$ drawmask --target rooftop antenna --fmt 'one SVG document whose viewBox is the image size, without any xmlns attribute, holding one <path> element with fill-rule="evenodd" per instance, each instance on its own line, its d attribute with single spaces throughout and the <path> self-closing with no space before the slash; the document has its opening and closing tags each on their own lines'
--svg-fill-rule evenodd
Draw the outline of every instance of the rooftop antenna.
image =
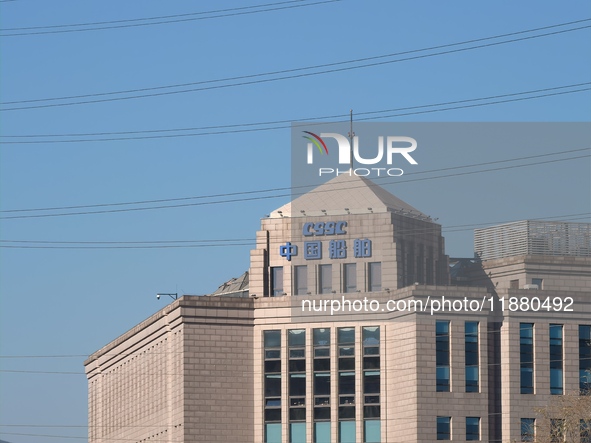
<svg viewBox="0 0 591 443">
<path fill-rule="evenodd" d="M 353 131 L 353 111 L 351 108 L 350 113 L 350 131 L 348 135 L 349 135 L 350 143 L 350 168 L 352 172 L 353 170 L 353 142 L 355 134 Z"/>
</svg>

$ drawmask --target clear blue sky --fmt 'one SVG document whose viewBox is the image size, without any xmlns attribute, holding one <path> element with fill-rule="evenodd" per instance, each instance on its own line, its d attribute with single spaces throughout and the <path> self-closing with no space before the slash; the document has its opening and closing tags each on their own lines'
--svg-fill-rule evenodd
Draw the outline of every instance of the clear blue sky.
<svg viewBox="0 0 591 443">
<path fill-rule="evenodd" d="M 76 99 L 27 102 L 23 101 L 106 93 L 208 81 L 300 68 L 433 47 L 591 18 L 589 1 L 372 1 L 348 0 L 315 4 L 310 0 L 262 8 L 300 7 L 237 15 L 241 10 L 213 13 L 217 18 L 75 32 L 54 32 L 88 27 L 66 27 L 5 31 L 0 32 L 0 142 L 0 217 L 65 213 L 71 210 L 16 212 L 5 211 L 193 197 L 290 186 L 290 124 L 278 129 L 231 133 L 224 129 L 202 131 L 227 133 L 182 137 L 95 141 L 88 140 L 196 133 L 200 131 L 61 137 L 54 135 L 147 131 L 294 120 L 345 114 L 352 108 L 358 113 L 464 100 L 591 82 L 591 33 L 589 28 L 516 42 L 338 72 L 190 92 L 62 106 L 33 107 L 131 96 L 127 94 L 96 95 Z M 0 439 L 21 443 L 46 443 L 57 439 L 38 435 L 86 437 L 87 410 L 86 385 L 82 362 L 90 354 L 169 302 L 155 299 L 156 292 L 207 293 L 248 268 L 249 249 L 260 218 L 289 199 L 280 197 L 221 204 L 81 215 L 0 219 Z M 547 165 L 400 185 L 396 195 L 447 226 L 590 213 L 590 158 Z M 0 2 L 0 29 L 23 28 L 160 17 L 256 5 L 273 2 L 133 0 L 129 1 L 7 0 Z M 591 120 L 591 95 L 588 91 L 500 104 L 389 118 L 375 121 L 495 122 L 566 122 Z M 57 246 L 49 243 L 17 243 L 13 241 L 82 242 L 141 242 L 202 240 L 244 239 L 236 246 L 123 249 L 5 248 L 9 246 Z M 420 172 L 544 153 L 529 145 L 519 152 L 484 150 L 422 156 Z M 447 252 L 455 257 L 472 255 L 472 226 L 462 231 L 447 234 Z M 146 91 L 150 94 L 264 80 L 318 70 Z M 590 21 L 511 37 L 504 40 L 588 26 Z M 121 205 L 101 209 L 127 209 L 139 206 Z M 118 23 L 122 25 L 151 23 L 155 20 Z M 558 146 L 557 151 L 588 147 Z M 211 200 L 188 200 L 175 203 L 194 203 Z M 140 207 L 174 204 L 166 201 Z M 65 372 L 57 374 L 6 371 Z M 163 21 L 199 17 L 186 15 Z M 407 55 L 433 54 L 434 50 Z"/>
</svg>

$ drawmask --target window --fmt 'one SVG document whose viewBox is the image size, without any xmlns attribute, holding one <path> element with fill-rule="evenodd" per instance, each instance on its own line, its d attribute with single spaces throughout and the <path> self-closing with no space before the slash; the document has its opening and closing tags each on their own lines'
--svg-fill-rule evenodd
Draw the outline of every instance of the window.
<svg viewBox="0 0 591 443">
<path fill-rule="evenodd" d="M 276 422 L 281 422 L 281 331 L 277 330 L 263 331 L 264 353 L 264 396 L 265 436 L 266 443 L 281 443 L 281 424 Z M 273 426 L 269 423 L 277 423 Z"/>
<path fill-rule="evenodd" d="M 365 419 L 378 419 L 381 417 L 380 396 L 380 385 L 381 381 L 380 362 L 380 326 L 369 326 L 362 328 L 363 366 L 363 376 L 364 411 L 363 414 Z"/>
<path fill-rule="evenodd" d="M 543 279 L 541 278 L 532 278 L 531 282 L 533 283 L 531 284 L 537 285 L 538 289 L 543 289 Z"/>
<path fill-rule="evenodd" d="M 451 417 L 437 417 L 437 440 L 451 440 Z"/>
<path fill-rule="evenodd" d="M 439 392 L 450 392 L 450 352 L 449 329 L 449 321 L 436 321 L 436 390 Z"/>
<path fill-rule="evenodd" d="M 315 436 L 319 431 L 321 436 L 326 436 L 326 429 L 320 425 L 322 421 L 330 421 L 331 417 L 331 407 L 330 403 L 331 385 L 331 376 L 330 371 L 331 367 L 330 352 L 330 328 L 317 328 L 313 330 L 313 346 L 314 358 L 313 362 L 314 374 L 313 386 L 314 406 Z M 327 443 L 330 443 L 330 423 L 326 423 L 328 431 Z M 319 440 L 314 440 L 318 443 L 323 443 Z"/>
<path fill-rule="evenodd" d="M 281 430 L 282 426 L 281 423 L 266 423 L 265 426 L 265 443 L 282 443 Z"/>
<path fill-rule="evenodd" d="M 561 443 L 565 441 L 565 419 L 550 419 L 550 441 L 553 443 Z"/>
<path fill-rule="evenodd" d="M 332 292 L 332 265 L 327 264 L 325 265 L 319 265 L 318 269 L 319 283 L 319 294 L 327 294 Z"/>
<path fill-rule="evenodd" d="M 340 421 L 338 426 L 339 436 L 339 440 L 338 438 L 339 443 L 356 443 L 356 425 L 355 421 Z"/>
<path fill-rule="evenodd" d="M 315 422 L 314 425 L 314 443 L 331 443 L 331 422 Z"/>
<path fill-rule="evenodd" d="M 289 393 L 289 418 L 292 423 L 290 426 L 290 439 L 297 438 L 289 441 L 293 443 L 300 443 L 299 437 L 302 433 L 302 426 L 297 426 L 293 426 L 293 422 L 306 421 L 306 376 L 305 343 L 306 338 L 304 329 L 297 329 L 295 330 L 288 330 L 288 346 L 289 358 L 288 362 L 289 374 L 288 395 Z M 305 423 L 298 423 L 303 426 L 303 442 L 305 443 Z"/>
<path fill-rule="evenodd" d="M 356 292 L 357 288 L 356 263 L 348 263 L 343 265 L 343 288 L 345 293 L 349 293 Z"/>
<path fill-rule="evenodd" d="M 581 394 L 591 394 L 591 325 L 579 325 L 579 370 L 580 390 Z"/>
<path fill-rule="evenodd" d="M 466 441 L 480 441 L 480 417 L 466 417 Z"/>
<path fill-rule="evenodd" d="M 381 291 L 382 287 L 381 276 L 381 263 L 377 262 L 372 263 L 368 263 L 368 288 L 369 292 L 374 292 Z"/>
<path fill-rule="evenodd" d="M 550 390 L 552 395 L 563 395 L 563 325 L 550 324 L 549 328 L 550 352 Z"/>
<path fill-rule="evenodd" d="M 591 419 L 587 420 L 581 419 L 580 422 L 580 442 L 583 443 L 591 443 Z"/>
<path fill-rule="evenodd" d="M 521 418 L 521 442 L 533 442 L 535 434 L 535 418 Z"/>
<path fill-rule="evenodd" d="M 519 280 L 517 279 L 515 280 L 510 280 L 510 289 L 519 289 Z"/>
<path fill-rule="evenodd" d="M 364 420 L 364 443 L 381 443 L 381 420 Z"/>
<path fill-rule="evenodd" d="M 294 274 L 295 282 L 294 289 L 295 295 L 306 295 L 308 292 L 308 286 L 307 281 L 308 275 L 307 270 L 307 266 L 303 265 L 304 266 L 295 266 L 294 270 Z"/>
<path fill-rule="evenodd" d="M 306 423 L 291 423 L 289 427 L 290 437 L 289 443 L 306 443 Z"/>
<path fill-rule="evenodd" d="M 521 394 L 534 394 L 534 388 L 533 384 L 534 376 L 533 334 L 534 326 L 532 323 L 520 323 L 520 390 Z"/>
<path fill-rule="evenodd" d="M 478 329 L 479 325 L 478 322 L 465 322 L 465 386 L 466 392 L 479 392 L 479 352 Z"/>
<path fill-rule="evenodd" d="M 339 420 L 355 420 L 355 328 L 350 327 L 346 328 L 338 328 L 337 332 L 338 346 L 338 385 L 339 405 L 338 414 Z"/>
<path fill-rule="evenodd" d="M 283 280 L 283 267 L 271 267 L 271 294 L 273 297 L 280 296 L 284 295 Z"/>
</svg>

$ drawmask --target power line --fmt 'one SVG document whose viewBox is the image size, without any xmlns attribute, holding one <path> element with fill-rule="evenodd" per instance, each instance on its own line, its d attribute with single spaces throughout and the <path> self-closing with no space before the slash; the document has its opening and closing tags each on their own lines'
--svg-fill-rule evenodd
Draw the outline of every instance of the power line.
<svg viewBox="0 0 591 443">
<path fill-rule="evenodd" d="M 299 186 L 297 187 L 281 187 L 268 189 L 188 197 L 166 199 L 97 204 L 91 205 L 66 206 L 47 208 L 35 208 L 4 210 L 0 213 L 9 213 L 43 211 L 93 208 L 170 202 L 225 197 L 234 197 L 261 193 L 282 192 L 297 189 L 309 189 L 311 186 Z M 154 206 L 146 208 L 131 208 L 55 214 L 4 216 L 0 219 L 31 218 L 46 217 L 66 215 L 75 215 L 142 210 L 204 205 L 287 197 L 292 196 L 302 195 L 306 192 L 296 193 L 292 192 L 275 195 L 214 201 L 162 206 Z M 550 153 L 501 160 L 422 171 L 409 174 L 415 175 L 469 168 L 545 157 L 587 151 L 591 148 L 583 148 L 564 151 L 557 151 Z M 522 167 L 548 163 L 548 161 L 521 165 L 461 173 L 439 176 L 392 181 L 383 183 L 378 177 L 375 181 L 383 185 L 394 184 L 423 180 L 427 180 L 485 172 L 494 171 L 501 169 L 509 169 L 515 167 Z M 571 158 L 551 160 L 550 163 L 588 157 L 588 154 L 583 156 L 576 156 Z M 311 190 L 310 193 L 323 192 L 318 190 Z M 350 190 L 361 186 L 349 186 Z M 384 176 L 381 180 L 390 178 Z"/>
<path fill-rule="evenodd" d="M 343 1 L 341 0 L 322 0 L 311 3 L 285 6 L 277 6 L 269 8 L 250 11 L 244 10 L 271 6 L 302 2 L 308 0 L 293 0 L 289 1 L 268 4 L 218 10 L 156 17 L 88 23 L 77 24 L 16 28 L 11 28 L 1 29 L 0 32 L 13 32 L 11 33 L 0 35 L 0 37 L 7 37 L 52 34 L 78 32 L 148 26 L 174 23 L 205 20 L 229 17 L 255 14 L 265 12 L 299 8 Z M 92 26 L 101 24 L 113 24 L 113 26 L 106 26 L 90 27 L 79 29 L 74 29 L 48 30 L 52 28 L 59 28 L 81 26 Z M 198 15 L 213 14 L 226 11 L 241 11 L 242 12 L 230 12 L 222 14 L 203 17 L 194 17 Z M 34 30 L 36 29 L 49 29 L 45 31 L 19 32 L 15 33 L 12 31 L 27 30 Z M 151 20 L 161 20 L 148 23 L 132 23 L 140 21 L 149 21 Z M 117 23 L 126 23 L 128 23 L 117 25 Z"/>
<path fill-rule="evenodd" d="M 124 94 L 182 87 L 209 83 L 232 82 L 227 84 L 207 86 L 182 90 L 143 94 L 125 97 L 106 98 L 97 100 L 84 100 L 71 102 L 7 108 L 0 109 L 0 111 L 8 111 L 98 103 L 168 95 L 257 84 L 345 71 L 437 56 L 461 52 L 528 40 L 591 28 L 591 24 L 569 29 L 556 31 L 530 36 L 521 37 L 503 41 L 483 44 L 462 48 L 390 60 L 362 64 L 358 65 L 290 75 L 285 75 L 273 78 L 260 79 L 259 77 L 316 69 L 332 66 L 355 63 L 363 61 L 387 58 L 408 54 L 447 48 L 455 46 L 468 44 L 473 42 L 484 41 L 568 25 L 574 23 L 585 22 L 591 19 L 585 19 L 574 22 L 564 23 L 538 28 L 443 45 L 359 59 L 271 72 L 197 82 L 131 90 L 49 98 L 6 102 L 0 104 L 1 105 L 8 105 L 96 97 L 111 95 Z M 237 80 L 242 80 L 256 78 L 252 80 L 235 82 Z"/>
<path fill-rule="evenodd" d="M 348 117 L 348 114 L 329 115 L 295 119 L 245 123 L 196 127 L 127 131 L 83 133 L 51 134 L 7 135 L 0 135 L 0 138 L 27 138 L 50 137 L 88 137 L 108 135 L 125 135 L 207 130 L 276 125 L 282 125 L 268 128 L 256 128 L 251 131 L 259 131 L 290 128 L 293 123 L 303 122 L 307 123 L 313 121 Z M 406 107 L 360 112 L 356 113 L 357 120 L 369 120 L 418 114 L 422 112 L 412 112 L 401 114 L 382 116 L 374 116 L 377 114 L 452 105 L 464 103 L 525 95 L 591 85 L 591 81 L 573 84 L 505 94 L 499 94 L 490 96 Z M 220 132 L 212 132 L 192 134 L 174 134 L 169 136 L 151 137 L 129 137 L 100 139 L 52 140 L 30 141 L 32 142 L 6 141 L 0 142 L 4 144 L 58 143 L 73 142 L 88 142 L 143 139 L 148 138 L 165 138 L 195 136 L 232 133 L 240 131 L 222 131 Z M 459 109 L 477 106 L 484 106 L 509 102 L 547 97 L 557 95 L 588 91 L 591 87 L 562 92 L 557 94 L 545 94 L 513 100 L 505 100 L 473 105 L 431 110 L 424 112 L 438 112 L 455 109 Z M 371 116 L 375 117 L 358 118 L 362 116 Z"/>
</svg>

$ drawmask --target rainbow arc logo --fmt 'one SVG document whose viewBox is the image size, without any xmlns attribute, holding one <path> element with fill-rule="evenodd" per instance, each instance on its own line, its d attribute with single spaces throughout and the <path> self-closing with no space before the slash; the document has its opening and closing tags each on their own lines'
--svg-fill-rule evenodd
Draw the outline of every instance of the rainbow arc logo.
<svg viewBox="0 0 591 443">
<path fill-rule="evenodd" d="M 323 141 L 321 137 L 311 132 L 307 131 L 302 131 L 305 133 L 311 135 L 309 136 L 304 135 L 303 137 L 311 142 L 317 147 L 321 154 L 325 154 L 328 155 L 328 149 L 325 142 Z"/>
</svg>

